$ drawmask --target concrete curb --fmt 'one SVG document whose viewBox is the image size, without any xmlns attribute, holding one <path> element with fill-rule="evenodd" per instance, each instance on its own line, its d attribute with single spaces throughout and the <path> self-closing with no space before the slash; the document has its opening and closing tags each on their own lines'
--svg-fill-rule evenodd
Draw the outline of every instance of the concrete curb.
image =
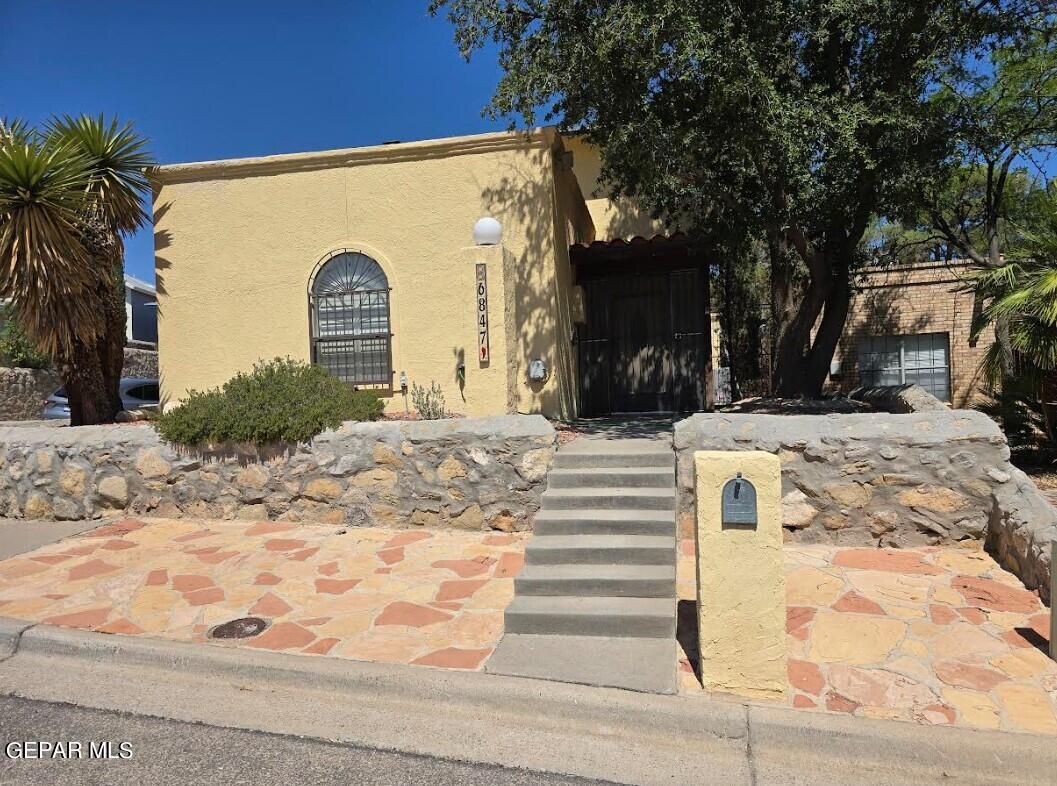
<svg viewBox="0 0 1057 786">
<path fill-rule="evenodd" d="M 18 654 L 81 659 L 90 663 L 113 664 L 117 663 L 188 674 L 204 679 L 223 679 L 299 687 L 310 685 L 313 689 L 380 700 L 414 703 L 441 702 L 450 707 L 494 710 L 497 705 L 515 707 L 519 715 L 545 714 L 554 718 L 556 700 L 576 711 L 572 714 L 584 721 L 610 722 L 616 714 L 625 719 L 648 712 L 650 729 L 666 733 L 705 732 L 718 737 L 739 739 L 745 736 L 744 706 L 733 702 L 693 702 L 700 705 L 694 712 L 684 712 L 688 708 L 667 707 L 664 713 L 653 715 L 670 697 L 513 677 L 491 675 L 481 672 L 459 671 L 259 651 L 235 646 L 189 643 L 142 636 L 119 636 L 48 625 L 23 624 L 17 647 Z M 0 617 L 0 625 L 20 622 Z"/>
<path fill-rule="evenodd" d="M 531 740 L 561 733 L 624 747 L 668 751 L 675 769 L 682 753 L 741 750 L 760 782 L 787 782 L 780 777 L 794 766 L 806 782 L 863 783 L 923 783 L 958 777 L 962 783 L 1046 783 L 1057 768 L 1057 748 L 1052 737 L 930 726 L 793 710 L 717 698 L 665 696 L 485 674 L 256 651 L 237 647 L 101 634 L 0 618 L 0 660 L 10 650 L 0 674 L 39 674 L 42 666 L 96 674 L 110 668 L 144 669 L 143 684 L 158 685 L 159 671 L 204 684 L 253 685 L 247 701 L 261 694 L 298 698 L 294 691 L 310 691 L 369 714 L 374 706 L 421 719 L 423 711 L 441 714 L 449 732 L 475 723 L 489 729 L 489 750 L 476 760 L 474 742 L 455 734 L 432 749 L 409 731 L 377 746 L 407 745 L 409 751 L 469 760 L 505 761 L 495 742 L 512 728 L 518 752 Z M 540 766 L 561 751 L 532 752 L 540 761 L 514 762 L 514 766 Z M 358 744 L 373 745 L 370 729 L 362 724 Z M 20 683 L 16 683 L 15 693 L 25 696 Z M 207 707 L 199 720 L 209 723 Z"/>
<path fill-rule="evenodd" d="M 19 646 L 21 637 L 25 631 L 35 623 L 11 618 L 0 617 L 0 660 L 3 660 L 15 654 Z"/>
</svg>

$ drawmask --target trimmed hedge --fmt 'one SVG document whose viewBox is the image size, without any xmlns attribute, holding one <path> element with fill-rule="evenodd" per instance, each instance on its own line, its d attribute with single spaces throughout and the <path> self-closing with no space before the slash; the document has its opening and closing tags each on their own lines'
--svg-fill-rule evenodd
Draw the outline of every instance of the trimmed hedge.
<svg viewBox="0 0 1057 786">
<path fill-rule="evenodd" d="M 191 391 L 185 403 L 157 417 L 156 427 L 163 438 L 177 444 L 193 446 L 230 441 L 260 444 L 280 442 L 305 442 L 327 428 L 335 428 L 345 421 L 375 420 L 381 415 L 384 405 L 374 392 L 354 390 L 319 367 L 286 358 L 256 364 L 252 372 L 238 374 L 219 388 L 203 392 Z"/>
</svg>

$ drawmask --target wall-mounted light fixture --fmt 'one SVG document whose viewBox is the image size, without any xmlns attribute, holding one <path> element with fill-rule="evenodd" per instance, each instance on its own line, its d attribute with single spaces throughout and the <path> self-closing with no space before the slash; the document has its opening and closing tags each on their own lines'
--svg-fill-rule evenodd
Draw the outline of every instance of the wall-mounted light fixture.
<svg viewBox="0 0 1057 786">
<path fill-rule="evenodd" d="M 473 228 L 473 238 L 476 245 L 483 246 L 491 246 L 500 244 L 502 233 L 502 226 L 499 221 L 491 217 L 486 216 L 479 219 L 475 224 Z"/>
</svg>

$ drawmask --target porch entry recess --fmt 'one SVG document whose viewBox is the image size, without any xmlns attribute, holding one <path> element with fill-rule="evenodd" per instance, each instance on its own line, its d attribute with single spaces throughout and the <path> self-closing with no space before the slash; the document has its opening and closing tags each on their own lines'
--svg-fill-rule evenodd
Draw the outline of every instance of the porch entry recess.
<svg viewBox="0 0 1057 786">
<path fill-rule="evenodd" d="M 578 350 L 581 415 L 590 416 L 617 413 L 698 411 L 711 408 L 710 381 L 710 322 L 707 267 L 691 257 L 690 249 L 660 238 L 640 246 L 626 244 L 619 250 L 631 250 L 630 259 L 605 260 L 608 244 L 591 260 L 592 245 L 578 256 L 577 277 L 583 291 L 585 321 L 577 326 L 575 342 Z"/>
</svg>

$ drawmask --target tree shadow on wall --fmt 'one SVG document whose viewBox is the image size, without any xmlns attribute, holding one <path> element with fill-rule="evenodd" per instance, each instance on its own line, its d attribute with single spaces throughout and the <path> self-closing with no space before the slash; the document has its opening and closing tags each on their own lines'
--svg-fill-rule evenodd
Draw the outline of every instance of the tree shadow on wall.
<svg viewBox="0 0 1057 786">
<path fill-rule="evenodd" d="M 172 242 L 172 233 L 168 230 L 154 229 L 154 251 L 155 287 L 157 295 L 167 295 L 166 280 L 166 271 L 172 267 L 171 263 L 161 252 L 170 247 Z M 170 201 L 154 208 L 153 214 L 154 227 L 168 213 L 172 205 Z M 160 320 L 164 312 L 157 296 L 155 302 L 156 319 Z M 159 386 L 161 390 L 168 390 L 160 364 L 159 365 Z M 160 406 L 163 410 L 168 402 L 168 398 L 161 398 Z M 162 349 L 159 341 L 159 354 Z"/>
<path fill-rule="evenodd" d="M 903 283 L 895 282 L 891 284 L 877 285 L 857 284 L 853 289 L 849 323 L 840 341 L 840 353 L 842 368 L 841 389 L 848 391 L 860 384 L 858 362 L 859 349 L 865 340 L 876 337 L 903 335 L 930 332 L 934 327 L 931 314 L 927 312 L 920 313 L 912 319 L 905 317 L 908 307 L 907 298 L 912 289 Z"/>
<path fill-rule="evenodd" d="M 575 380 L 571 374 L 558 373 L 556 385 L 549 384 L 557 369 L 573 368 L 575 360 L 569 298 L 572 284 L 572 272 L 568 253 L 569 233 L 559 190 L 561 183 L 554 183 L 552 151 L 545 148 L 531 151 L 516 162 L 503 164 L 498 178 L 481 189 L 482 206 L 510 228 L 517 228 L 522 247 L 508 243 L 504 261 L 505 274 L 513 276 L 515 318 L 514 329 L 524 337 L 523 349 L 517 342 L 517 334 L 507 339 L 519 397 L 527 391 L 534 402 L 534 408 L 567 417 L 572 415 L 575 397 Z M 542 381 L 528 380 L 528 367 L 531 359 L 543 359 L 547 365 L 547 378 Z M 553 177 L 544 177 L 549 167 Z"/>
</svg>

